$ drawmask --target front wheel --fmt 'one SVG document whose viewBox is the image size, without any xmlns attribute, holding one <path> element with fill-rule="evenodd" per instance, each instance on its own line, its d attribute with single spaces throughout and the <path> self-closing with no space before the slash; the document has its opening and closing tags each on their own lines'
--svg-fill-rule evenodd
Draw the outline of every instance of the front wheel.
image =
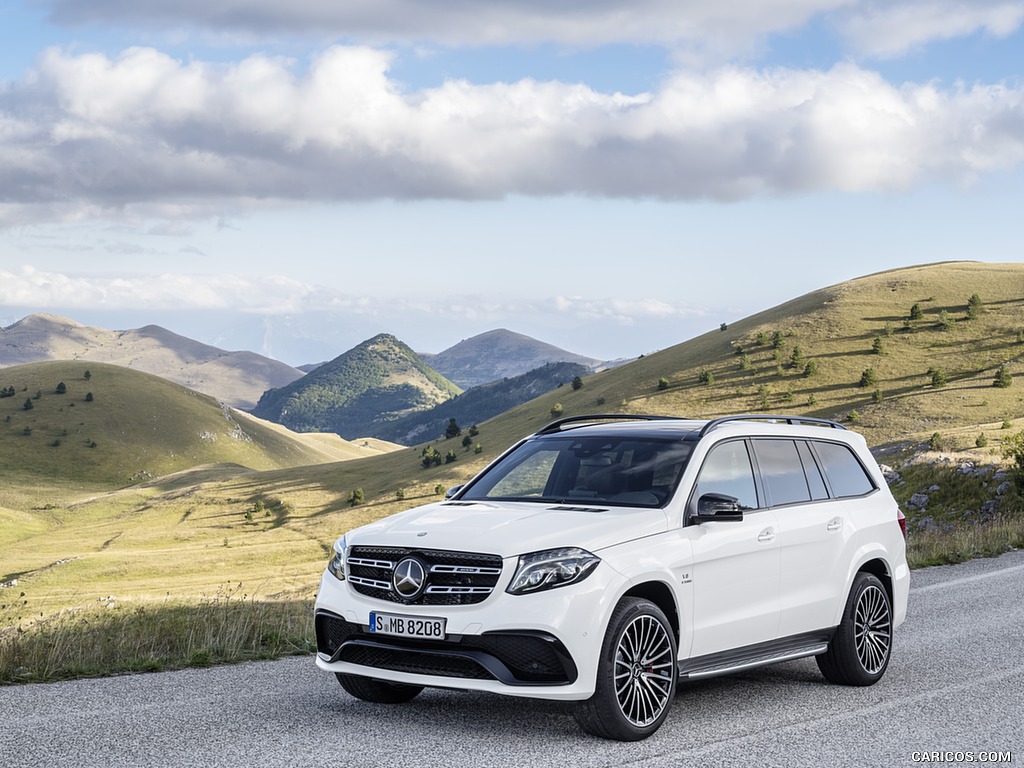
<svg viewBox="0 0 1024 768">
<path fill-rule="evenodd" d="M 883 676 L 891 656 L 893 625 L 891 602 L 887 591 L 881 581 L 873 574 L 862 572 L 855 577 L 841 622 L 825 653 L 816 657 L 820 671 L 830 682 L 854 686 L 866 686 L 874 684 Z"/>
<path fill-rule="evenodd" d="M 666 719 L 675 694 L 677 677 L 676 638 L 670 623 L 662 610 L 652 602 L 638 598 L 624 598 L 613 612 L 603 644 L 598 667 L 595 693 L 591 698 L 576 705 L 574 715 L 582 730 L 599 737 L 623 741 L 637 741 L 652 735 Z"/>
<path fill-rule="evenodd" d="M 335 673 L 340 684 L 351 695 L 362 700 L 375 703 L 395 704 L 407 702 L 416 697 L 422 690 L 422 686 L 411 685 L 387 682 L 365 677 L 340 673 Z"/>
</svg>

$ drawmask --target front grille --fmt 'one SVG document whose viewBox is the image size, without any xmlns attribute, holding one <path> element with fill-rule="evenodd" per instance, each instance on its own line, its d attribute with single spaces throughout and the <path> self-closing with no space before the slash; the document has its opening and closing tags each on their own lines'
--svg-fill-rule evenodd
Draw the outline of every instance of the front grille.
<svg viewBox="0 0 1024 768">
<path fill-rule="evenodd" d="M 347 558 L 347 578 L 357 592 L 371 598 L 398 603 L 411 603 L 425 605 L 465 605 L 480 603 L 491 594 L 501 575 L 502 559 L 499 555 L 423 549 L 357 546 L 350 549 Z M 400 561 L 411 556 L 420 560 L 427 571 L 427 587 L 417 598 L 411 601 L 406 600 L 394 591 L 392 580 L 395 568 Z"/>
<path fill-rule="evenodd" d="M 330 661 L 341 661 L 372 668 L 443 677 L 484 680 L 497 680 L 507 685 L 559 685 L 575 682 L 578 670 L 564 646 L 552 636 L 538 632 L 499 632 L 480 635 L 455 636 L 447 641 L 423 641 L 406 638 L 387 637 L 369 633 L 365 627 L 350 623 L 330 612 L 320 611 L 314 617 L 318 652 Z"/>
</svg>

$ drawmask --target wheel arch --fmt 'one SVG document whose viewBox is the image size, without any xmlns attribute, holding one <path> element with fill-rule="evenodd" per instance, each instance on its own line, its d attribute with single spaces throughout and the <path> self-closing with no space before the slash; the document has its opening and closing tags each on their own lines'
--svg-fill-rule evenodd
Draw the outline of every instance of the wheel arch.
<svg viewBox="0 0 1024 768">
<path fill-rule="evenodd" d="M 891 606 L 895 606 L 893 579 L 889 566 L 882 558 L 876 557 L 861 564 L 857 570 L 857 573 L 865 572 L 876 576 L 882 583 L 885 588 Z"/>
<path fill-rule="evenodd" d="M 665 582 L 654 580 L 649 580 L 632 586 L 622 594 L 616 604 L 626 597 L 636 597 L 646 599 L 658 606 L 669 620 L 676 640 L 677 648 L 681 641 L 681 624 L 678 606 L 672 590 Z"/>
</svg>

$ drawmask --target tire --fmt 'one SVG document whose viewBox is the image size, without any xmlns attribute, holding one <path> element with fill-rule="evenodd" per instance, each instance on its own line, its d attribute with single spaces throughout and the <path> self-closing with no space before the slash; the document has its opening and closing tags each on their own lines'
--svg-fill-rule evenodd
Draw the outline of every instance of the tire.
<svg viewBox="0 0 1024 768">
<path fill-rule="evenodd" d="M 665 721 L 674 699 L 678 674 L 676 638 L 672 626 L 661 609 L 650 601 L 638 598 L 624 598 L 614 610 L 603 642 L 598 666 L 595 692 L 591 698 L 577 703 L 574 710 L 574 717 L 585 732 L 603 738 L 624 741 L 637 741 L 651 736 Z"/>
<path fill-rule="evenodd" d="M 351 695 L 362 700 L 375 703 L 394 704 L 404 703 L 413 699 L 423 690 L 422 686 L 393 683 L 360 676 L 339 673 L 335 673 L 340 684 Z"/>
<path fill-rule="evenodd" d="M 884 674 L 891 656 L 893 633 L 891 600 L 882 582 L 872 574 L 860 571 L 855 578 L 847 601 L 842 620 L 825 653 L 816 657 L 819 668 L 826 679 L 833 683 L 854 686 L 869 686 L 877 682 Z"/>
</svg>

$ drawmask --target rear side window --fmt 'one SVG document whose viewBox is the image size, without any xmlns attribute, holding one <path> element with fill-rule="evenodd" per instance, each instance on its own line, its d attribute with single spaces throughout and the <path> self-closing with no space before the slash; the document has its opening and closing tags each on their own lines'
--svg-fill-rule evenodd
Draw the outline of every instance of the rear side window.
<svg viewBox="0 0 1024 768">
<path fill-rule="evenodd" d="M 839 498 L 864 495 L 874 490 L 874 484 L 857 458 L 847 445 L 814 441 L 814 447 L 821 462 L 830 487 L 834 496 Z"/>
<path fill-rule="evenodd" d="M 794 441 L 777 439 L 758 439 L 753 441 L 754 448 L 771 504 L 777 506 L 810 501 L 811 497 L 801 461 Z"/>
</svg>

